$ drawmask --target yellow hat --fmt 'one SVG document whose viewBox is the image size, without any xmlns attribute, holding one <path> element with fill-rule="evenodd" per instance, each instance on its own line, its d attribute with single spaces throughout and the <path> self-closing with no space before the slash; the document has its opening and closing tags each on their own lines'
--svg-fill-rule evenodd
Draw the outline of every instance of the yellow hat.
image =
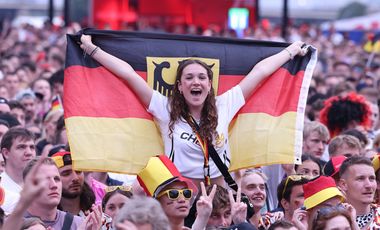
<svg viewBox="0 0 380 230">
<path fill-rule="evenodd" d="M 180 181 L 186 183 L 189 188 L 193 189 L 195 195 L 197 192 L 197 187 L 193 184 L 191 180 L 183 177 L 175 166 L 166 155 L 160 155 L 156 156 L 150 158 L 146 166 L 137 176 L 139 183 L 147 194 L 150 196 L 155 197 L 159 194 L 164 187 L 171 183 L 175 181 Z"/>
</svg>

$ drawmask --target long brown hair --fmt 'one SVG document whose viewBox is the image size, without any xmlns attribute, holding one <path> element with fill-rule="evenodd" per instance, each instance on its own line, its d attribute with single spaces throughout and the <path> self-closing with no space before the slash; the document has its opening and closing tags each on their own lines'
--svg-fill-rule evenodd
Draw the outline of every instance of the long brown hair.
<svg viewBox="0 0 380 230">
<path fill-rule="evenodd" d="M 180 62 L 177 71 L 176 78 L 172 93 L 169 98 L 170 104 L 170 117 L 169 128 L 170 132 L 169 135 L 171 136 L 173 132 L 175 122 L 180 119 L 188 120 L 190 116 L 189 108 L 186 102 L 184 97 L 179 90 L 178 85 L 181 79 L 182 74 L 185 67 L 191 64 L 198 64 L 206 69 L 209 80 L 212 81 L 213 77 L 213 73 L 210 67 L 205 63 L 199 60 L 193 59 L 187 59 Z M 202 139 L 206 139 L 208 143 L 212 143 L 213 137 L 215 137 L 217 132 L 216 131 L 218 120 L 215 95 L 214 90 L 212 85 L 211 90 L 206 98 L 201 112 L 200 129 L 199 133 Z"/>
</svg>

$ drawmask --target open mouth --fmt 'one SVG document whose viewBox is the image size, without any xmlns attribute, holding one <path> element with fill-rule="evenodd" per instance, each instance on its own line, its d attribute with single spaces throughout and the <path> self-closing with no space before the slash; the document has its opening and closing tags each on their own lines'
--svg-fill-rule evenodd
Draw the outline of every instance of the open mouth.
<svg viewBox="0 0 380 230">
<path fill-rule="evenodd" d="M 253 199 L 251 200 L 256 201 L 263 201 L 263 197 L 253 197 Z"/>
<path fill-rule="evenodd" d="M 193 89 L 189 92 L 194 96 L 197 96 L 201 95 L 202 91 L 201 89 Z"/>
</svg>

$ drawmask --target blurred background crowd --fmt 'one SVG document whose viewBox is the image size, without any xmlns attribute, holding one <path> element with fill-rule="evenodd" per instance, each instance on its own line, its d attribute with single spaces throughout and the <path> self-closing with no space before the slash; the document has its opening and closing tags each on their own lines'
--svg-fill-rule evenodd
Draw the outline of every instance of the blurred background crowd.
<svg viewBox="0 0 380 230">
<path fill-rule="evenodd" d="M 300 40 L 318 49 L 318 60 L 310 85 L 305 116 L 306 128 L 311 121 L 317 122 L 304 134 L 304 152 L 318 158 L 318 164 L 324 165 L 334 155 L 361 155 L 372 159 L 380 150 L 379 114 L 380 60 L 380 4 L 374 1 L 336 1 L 332 2 L 318 1 L 299 1 L 219 0 L 202 1 L 192 0 L 167 0 L 163 1 L 135 0 L 124 1 L 110 0 L 106 2 L 95 0 L 72 1 L 68 0 L 55 1 L 51 0 L 15 1 L 9 3 L 0 0 L 0 140 L 11 127 L 22 127 L 35 134 L 36 154 L 40 155 L 67 145 L 67 140 L 63 116 L 63 110 L 53 108 L 63 97 L 66 34 L 73 34 L 85 27 L 105 29 L 212 36 L 285 42 L 289 43 Z M 290 175 L 295 167 L 281 167 L 279 175 L 272 176 L 273 170 L 263 168 L 269 179 L 267 183 L 268 194 L 272 194 L 272 200 L 265 205 L 267 210 L 275 209 L 277 205 L 277 186 L 285 174 Z M 343 134 L 355 136 L 354 145 L 358 142 L 358 154 L 332 153 L 332 138 L 338 139 Z M 121 175 L 111 175 L 117 184 L 132 184 L 133 178 Z M 111 185 L 111 177 L 93 173 L 92 177 Z M 307 138 L 322 125 L 327 132 L 318 131 L 318 137 L 313 140 Z M 2 158 L 0 170 L 4 170 L 5 162 Z M 319 165 L 319 172 L 312 176 L 323 174 Z"/>
</svg>

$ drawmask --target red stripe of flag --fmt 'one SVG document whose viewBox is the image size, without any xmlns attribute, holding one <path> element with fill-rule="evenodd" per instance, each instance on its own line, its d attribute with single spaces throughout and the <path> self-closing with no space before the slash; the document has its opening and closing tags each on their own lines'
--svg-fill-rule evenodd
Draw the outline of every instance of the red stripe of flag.
<svg viewBox="0 0 380 230">
<path fill-rule="evenodd" d="M 265 83 L 265 87 L 258 88 L 240 111 L 239 114 L 244 113 L 265 113 L 274 116 L 279 116 L 287 112 L 291 111 L 295 112 L 297 109 L 299 98 L 299 89 L 301 88 L 303 79 L 304 71 L 299 71 L 295 77 L 286 70 L 288 69 L 280 68 L 268 78 Z M 222 93 L 239 83 L 243 76 L 220 75 L 218 94 Z"/>
<path fill-rule="evenodd" d="M 71 66 L 65 70 L 66 77 L 75 78 L 70 80 L 70 84 L 65 84 L 65 92 L 68 95 L 77 95 L 74 97 L 66 98 L 66 117 L 77 116 L 100 117 L 125 118 L 139 118 L 152 119 L 152 117 L 141 104 L 135 94 L 129 89 L 125 83 L 102 67 L 94 68 L 90 68 L 79 66 Z M 279 116 L 286 112 L 297 110 L 299 91 L 294 90 L 301 87 L 304 71 L 299 71 L 296 76 L 291 75 L 286 69 L 280 68 L 269 78 L 265 84 L 265 88 L 259 88 L 247 102 L 245 106 L 241 109 L 240 113 L 264 113 L 274 116 Z M 219 78 L 219 85 L 218 94 L 222 93 L 239 83 L 243 76 L 239 75 L 221 75 Z M 146 79 L 146 72 L 138 72 L 139 75 Z M 89 106 L 94 104 L 94 107 Z"/>
<path fill-rule="evenodd" d="M 65 98 L 65 117 L 68 118 L 74 116 L 100 117 L 119 118 L 135 118 L 152 119 L 152 117 L 146 110 L 139 101 L 136 95 L 128 88 L 126 84 L 103 67 L 93 68 L 89 68 L 81 66 L 72 66 L 65 69 L 65 77 L 70 79 L 65 86 L 64 90 L 66 95 L 76 95 L 74 96 Z M 140 76 L 146 79 L 146 74 L 143 72 L 139 72 Z"/>
</svg>

